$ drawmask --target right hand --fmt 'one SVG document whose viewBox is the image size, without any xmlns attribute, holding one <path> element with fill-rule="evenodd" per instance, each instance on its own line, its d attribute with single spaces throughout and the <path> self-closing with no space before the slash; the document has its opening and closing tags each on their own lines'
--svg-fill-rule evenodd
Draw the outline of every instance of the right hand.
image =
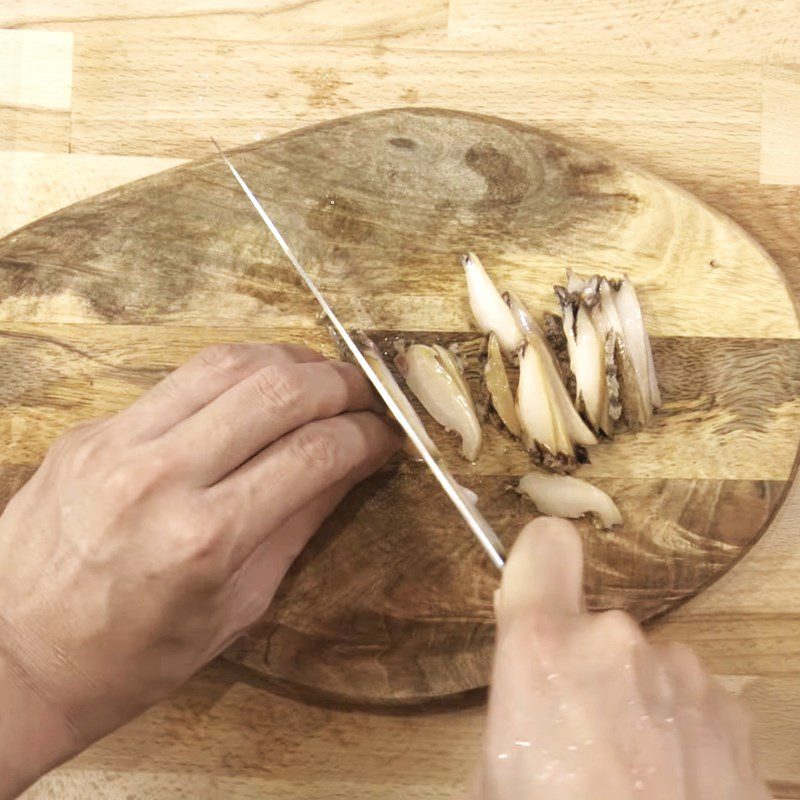
<svg viewBox="0 0 800 800">
<path fill-rule="evenodd" d="M 585 613 L 582 587 L 583 571 L 581 542 L 575 527 L 567 521 L 543 518 L 528 525 L 512 550 L 496 600 L 498 640 L 482 764 L 474 796 L 485 800 L 765 800 L 771 796 L 756 770 L 748 715 L 741 702 L 714 683 L 692 650 L 679 644 L 649 644 L 638 624 L 624 612 Z"/>
</svg>

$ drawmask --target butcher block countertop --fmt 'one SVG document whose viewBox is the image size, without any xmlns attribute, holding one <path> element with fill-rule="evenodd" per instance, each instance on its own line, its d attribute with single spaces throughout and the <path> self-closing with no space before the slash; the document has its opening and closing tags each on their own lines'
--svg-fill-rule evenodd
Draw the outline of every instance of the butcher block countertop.
<svg viewBox="0 0 800 800">
<path fill-rule="evenodd" d="M 761 242 L 784 272 L 795 299 L 800 292 L 800 8 L 795 0 L 628 0 L 526 2 L 515 0 L 423 0 L 403 4 L 367 0 L 178 0 L 166 5 L 156 0 L 15 0 L 0 3 L 0 236 L 75 201 L 210 152 L 209 135 L 231 148 L 346 114 L 400 106 L 434 106 L 482 113 L 533 124 L 672 180 L 732 217 Z M 483 695 L 419 710 L 370 710 L 301 701 L 289 689 L 277 691 L 238 666 L 221 663 L 207 667 L 171 698 L 39 782 L 25 797 L 62 799 L 222 798 L 451 798 L 463 794 L 477 755 L 484 714 Z M 653 636 L 693 644 L 723 684 L 746 699 L 754 713 L 761 762 L 777 798 L 800 798 L 800 487 L 796 484 L 768 532 L 734 569 L 694 599 L 652 626 Z"/>
</svg>

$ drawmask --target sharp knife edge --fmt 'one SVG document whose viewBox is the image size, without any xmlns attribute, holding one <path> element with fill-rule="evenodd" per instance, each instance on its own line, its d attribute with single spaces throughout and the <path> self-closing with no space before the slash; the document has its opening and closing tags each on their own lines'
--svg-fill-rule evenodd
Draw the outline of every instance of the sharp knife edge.
<svg viewBox="0 0 800 800">
<path fill-rule="evenodd" d="M 341 338 L 388 408 L 418 451 L 438 481 L 497 568 L 502 569 L 505 562 L 504 547 L 489 524 L 477 509 L 469 507 L 460 493 L 457 483 L 445 463 L 431 454 L 381 381 L 331 307 L 316 286 L 262 206 L 238 172 L 214 139 L 211 139 L 236 180 L 283 251 L 318 302 Z"/>
</svg>

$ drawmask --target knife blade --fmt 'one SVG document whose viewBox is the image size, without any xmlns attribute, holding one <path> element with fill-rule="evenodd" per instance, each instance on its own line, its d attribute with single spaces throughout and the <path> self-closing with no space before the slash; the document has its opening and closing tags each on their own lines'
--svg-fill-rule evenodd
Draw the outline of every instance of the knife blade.
<svg viewBox="0 0 800 800">
<path fill-rule="evenodd" d="M 500 570 L 506 561 L 504 548 L 492 527 L 472 503 L 465 500 L 460 487 L 443 459 L 432 454 L 382 382 L 332 308 L 297 258 L 260 202 L 214 139 L 213 143 L 234 177 L 278 244 L 321 307 L 339 336 L 414 446 L 472 532 L 483 547 L 493 564 Z"/>
</svg>

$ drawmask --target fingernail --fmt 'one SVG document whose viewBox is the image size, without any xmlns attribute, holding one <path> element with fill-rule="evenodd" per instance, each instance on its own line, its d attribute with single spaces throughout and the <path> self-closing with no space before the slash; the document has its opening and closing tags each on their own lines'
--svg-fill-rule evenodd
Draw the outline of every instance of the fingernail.
<svg viewBox="0 0 800 800">
<path fill-rule="evenodd" d="M 503 576 L 498 605 L 500 616 L 520 610 L 526 613 L 534 609 L 563 614 L 577 614 L 581 611 L 583 566 L 581 541 L 575 527 L 563 519 L 539 518 L 525 527 L 511 551 Z"/>
</svg>

